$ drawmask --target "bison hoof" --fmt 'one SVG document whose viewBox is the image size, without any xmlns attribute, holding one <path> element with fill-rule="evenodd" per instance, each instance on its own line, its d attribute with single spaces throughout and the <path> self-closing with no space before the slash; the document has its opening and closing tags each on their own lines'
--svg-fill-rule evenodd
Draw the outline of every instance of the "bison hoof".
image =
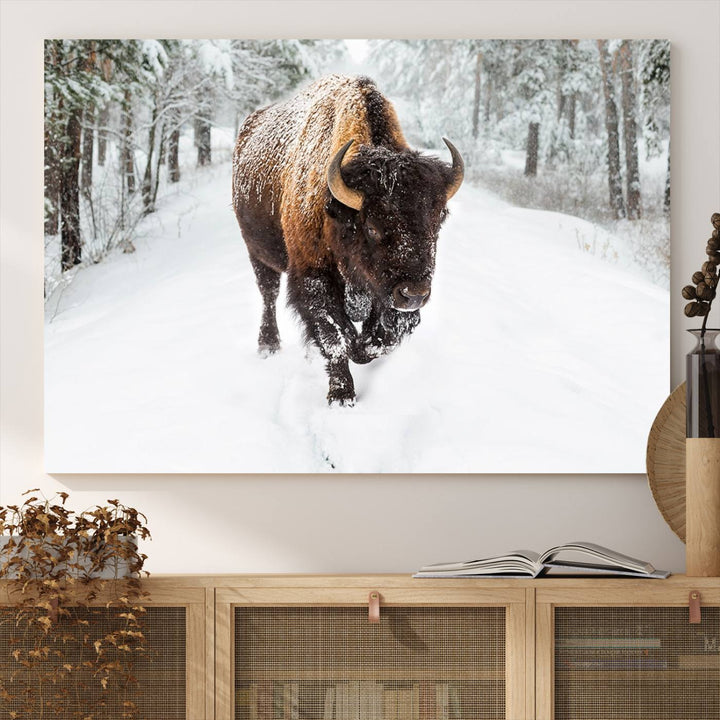
<svg viewBox="0 0 720 720">
<path fill-rule="evenodd" d="M 274 343 L 272 344 L 260 344 L 258 347 L 258 354 L 263 358 L 267 358 L 276 353 L 280 350 L 280 343 Z"/>
<path fill-rule="evenodd" d="M 355 403 L 355 398 L 354 385 L 351 380 L 349 383 L 336 383 L 331 380 L 329 391 L 327 396 L 328 404 L 332 407 L 352 407 Z"/>
<path fill-rule="evenodd" d="M 334 407 L 353 407 L 355 404 L 355 396 L 336 397 L 329 393 L 328 396 L 328 404 L 331 408 Z"/>
<path fill-rule="evenodd" d="M 359 338 L 352 346 L 350 359 L 357 364 L 366 364 L 386 353 L 384 347 L 371 339 L 367 339 Z"/>
</svg>

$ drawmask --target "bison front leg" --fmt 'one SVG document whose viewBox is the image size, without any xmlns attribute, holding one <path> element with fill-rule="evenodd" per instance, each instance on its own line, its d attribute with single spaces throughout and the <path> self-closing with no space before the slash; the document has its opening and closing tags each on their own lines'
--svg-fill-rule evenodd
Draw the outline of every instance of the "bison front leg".
<svg viewBox="0 0 720 720">
<path fill-rule="evenodd" d="M 329 380 L 329 389 L 327 397 L 329 404 L 352 405 L 355 399 L 354 382 L 349 370 L 348 358 L 350 349 L 355 341 L 357 334 L 353 325 L 344 310 L 344 291 L 340 280 L 330 271 L 316 271 L 307 274 L 297 275 L 290 273 L 288 279 L 288 295 L 290 303 L 298 313 L 303 321 L 308 339 L 316 344 L 326 361 L 326 368 Z"/>
<path fill-rule="evenodd" d="M 418 311 L 406 312 L 400 312 L 390 308 L 383 308 L 373 307 L 371 314 L 363 323 L 362 332 L 354 344 L 352 358 L 355 363 L 366 363 L 395 349 L 406 335 L 411 334 L 420 321 L 420 315 Z"/>
</svg>

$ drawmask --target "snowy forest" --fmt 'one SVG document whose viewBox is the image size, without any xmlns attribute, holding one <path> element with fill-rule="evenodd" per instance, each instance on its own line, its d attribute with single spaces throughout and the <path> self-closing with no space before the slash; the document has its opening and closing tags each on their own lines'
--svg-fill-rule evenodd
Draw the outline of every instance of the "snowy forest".
<svg viewBox="0 0 720 720">
<path fill-rule="evenodd" d="M 463 150 L 472 180 L 519 206 L 552 210 L 585 217 L 627 237 L 635 259 L 662 285 L 669 275 L 669 104 L 670 50 L 668 41 L 512 40 L 369 40 L 361 66 L 395 102 L 408 140 L 418 148 L 435 148 L 444 133 Z M 194 149 L 185 160 L 189 168 L 212 163 L 213 133 L 233 136 L 243 118 L 255 109 L 283 97 L 320 75 L 334 71 L 358 71 L 343 40 L 48 40 L 45 46 L 45 189 L 46 297 L 75 265 L 100 262 L 115 247 L 131 253 L 139 221 L 154 209 L 165 188 L 181 180 L 180 151 L 183 140 Z M 224 153 L 214 160 L 227 160 L 228 141 Z"/>
<path fill-rule="evenodd" d="M 45 458 L 48 472 L 597 472 L 643 472 L 647 429 L 669 390 L 670 45 L 661 40 L 48 40 L 45 44 Z M 410 146 L 450 162 L 442 137 L 449 138 L 465 159 L 465 178 L 440 232 L 432 299 L 422 311 L 422 324 L 392 355 L 353 368 L 358 401 L 354 408 L 328 409 L 322 359 L 305 346 L 302 332 L 282 296 L 277 311 L 283 349 L 267 360 L 257 354 L 257 334 L 263 306 L 231 204 L 231 158 L 237 130 L 252 111 L 287 97 L 329 72 L 370 76 L 394 105 Z"/>
<path fill-rule="evenodd" d="M 76 265 L 100 262 L 115 247 L 131 253 L 139 220 L 155 210 L 161 186 L 172 185 L 181 181 L 181 147 L 185 139 L 195 148 L 188 166 L 205 166 L 212 162 L 213 131 L 225 134 L 226 153 L 214 161 L 227 160 L 227 133 L 235 134 L 243 118 L 258 107 L 283 96 L 305 80 L 323 74 L 345 51 L 342 41 L 304 40 L 253 41 L 245 40 L 50 40 L 45 42 L 45 192 L 46 294 Z"/>
</svg>

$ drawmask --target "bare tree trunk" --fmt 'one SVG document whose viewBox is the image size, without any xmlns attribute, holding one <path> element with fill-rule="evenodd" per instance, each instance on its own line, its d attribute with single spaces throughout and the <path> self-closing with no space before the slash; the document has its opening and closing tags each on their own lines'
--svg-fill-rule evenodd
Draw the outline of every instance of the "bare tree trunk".
<svg viewBox="0 0 720 720">
<path fill-rule="evenodd" d="M 629 41 L 622 41 L 619 51 L 621 83 L 622 87 L 623 127 L 625 152 L 626 174 L 627 217 L 632 220 L 639 219 L 642 214 L 637 140 L 636 99 L 633 72 L 633 64 L 632 49 Z"/>
<path fill-rule="evenodd" d="M 180 180 L 179 155 L 179 146 L 180 130 L 179 126 L 175 126 L 170 134 L 168 144 L 168 156 L 169 178 L 170 182 L 175 183 Z"/>
<path fill-rule="evenodd" d="M 109 107 L 106 105 L 101 108 L 98 114 L 97 143 L 97 152 L 98 166 L 105 166 L 107 143 L 107 129 L 109 121 Z"/>
<path fill-rule="evenodd" d="M 107 143 L 107 134 L 110 116 L 109 104 L 107 101 L 99 110 L 97 135 L 98 155 L 98 162 L 99 166 L 105 166 Z M 109 83 L 112 77 L 112 61 L 108 58 L 103 58 L 101 62 L 101 69 L 104 80 Z"/>
<path fill-rule="evenodd" d="M 81 123 L 82 111 L 78 108 L 70 112 L 64 140 L 61 165 L 61 189 L 60 193 L 61 207 L 61 256 L 62 270 L 66 271 L 81 262 L 81 248 L 79 202 L 79 172 L 81 148 Z"/>
<path fill-rule="evenodd" d="M 622 187 L 622 179 L 620 165 L 619 136 L 617 106 L 615 100 L 611 65 L 606 41 L 598 39 L 597 43 L 599 52 L 605 103 L 605 116 L 608 145 L 608 153 L 607 157 L 608 167 L 609 195 L 610 204 L 616 220 L 626 216 Z"/>
<path fill-rule="evenodd" d="M 126 89 L 124 94 L 123 111 L 123 131 L 122 164 L 125 183 L 128 194 L 134 193 L 136 184 L 135 180 L 134 159 L 132 128 L 132 122 L 131 93 L 130 89 Z"/>
<path fill-rule="evenodd" d="M 572 93 L 569 98 L 568 116 L 569 134 L 571 139 L 575 139 L 576 109 L 577 93 Z"/>
<path fill-rule="evenodd" d="M 665 213 L 668 214 L 670 213 L 671 203 L 671 190 L 670 167 L 670 161 L 671 157 L 670 152 L 670 144 L 668 144 L 668 154 L 667 171 L 665 184 L 664 199 L 663 208 Z"/>
<path fill-rule="evenodd" d="M 486 125 L 489 123 L 491 114 L 491 108 L 493 89 L 493 80 L 491 75 L 488 75 L 485 82 L 486 87 L 484 107 L 484 121 Z"/>
<path fill-rule="evenodd" d="M 165 163 L 165 159 L 167 154 L 166 149 L 166 138 L 165 127 L 163 123 L 160 132 L 160 139 L 158 151 L 158 155 L 151 201 L 152 206 L 154 209 L 156 201 L 158 190 L 161 165 Z"/>
<path fill-rule="evenodd" d="M 52 89 L 46 84 L 45 96 L 44 100 L 46 109 L 53 106 L 53 110 L 45 114 L 44 135 L 44 198 L 45 202 L 44 225 L 44 233 L 48 235 L 57 235 L 59 228 L 60 216 L 59 212 L 60 198 L 60 155 L 59 138 L 62 134 L 59 130 L 59 115 L 62 108 L 62 97 L 55 97 Z M 56 41 L 45 41 L 45 55 L 46 71 L 58 63 L 58 51 Z"/>
<path fill-rule="evenodd" d="M 157 103 L 154 102 L 151 122 L 149 130 L 147 160 L 143 179 L 142 192 L 144 211 L 146 214 L 153 211 L 152 196 L 153 183 L 152 180 L 153 156 L 155 141 L 157 118 L 158 112 Z"/>
<path fill-rule="evenodd" d="M 472 130 L 473 138 L 477 139 L 479 131 L 479 121 L 481 98 L 481 92 L 482 86 L 481 82 L 482 78 L 482 53 L 478 51 L 476 55 L 475 80 L 473 109 L 472 118 Z"/>
<path fill-rule="evenodd" d="M 528 129 L 527 152 L 525 170 L 524 172 L 525 176 L 536 176 L 537 172 L 539 143 L 539 130 L 540 124 L 537 122 L 530 122 Z"/>
<path fill-rule="evenodd" d="M 197 147 L 197 165 L 203 166 L 211 163 L 211 126 L 205 110 L 201 109 L 199 114 L 196 116 L 194 125 L 195 131 L 195 143 Z"/>
<path fill-rule="evenodd" d="M 91 193 L 93 166 L 94 134 L 95 116 L 95 105 L 91 101 L 83 111 L 82 148 L 82 172 L 80 180 L 80 187 L 84 194 L 89 198 Z M 90 75 L 94 75 L 97 68 L 97 58 L 94 41 L 89 41 L 88 46 L 88 52 L 87 56 L 82 64 L 85 71 Z"/>
<path fill-rule="evenodd" d="M 95 110 L 94 105 L 90 105 L 84 115 L 84 125 L 82 133 L 82 160 L 81 189 L 86 195 L 90 193 L 92 184 L 93 164 L 94 136 L 94 130 Z"/>
<path fill-rule="evenodd" d="M 557 121 L 559 122 L 562 118 L 566 106 L 567 96 L 559 92 L 558 95 L 558 102 Z"/>
<path fill-rule="evenodd" d="M 158 167 L 166 164 L 167 160 L 167 136 L 165 123 L 161 123 L 160 141 L 158 151 Z"/>
<path fill-rule="evenodd" d="M 54 235 L 58 233 L 60 217 L 60 190 L 61 182 L 60 163 L 57 132 L 58 117 L 53 113 L 45 120 L 44 137 L 44 186 L 45 210 L 44 233 L 48 235 Z"/>
</svg>

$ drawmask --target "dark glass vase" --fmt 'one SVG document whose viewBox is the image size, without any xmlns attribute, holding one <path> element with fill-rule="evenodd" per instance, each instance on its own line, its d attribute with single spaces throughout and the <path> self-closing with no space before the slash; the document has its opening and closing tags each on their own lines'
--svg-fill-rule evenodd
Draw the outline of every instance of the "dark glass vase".
<svg viewBox="0 0 720 720">
<path fill-rule="evenodd" d="M 686 366 L 687 394 L 687 438 L 720 438 L 720 351 L 716 344 L 716 339 L 720 333 L 719 329 L 706 329 L 703 336 L 701 330 L 688 330 L 696 339 L 697 343 L 694 349 L 687 355 Z"/>
</svg>

